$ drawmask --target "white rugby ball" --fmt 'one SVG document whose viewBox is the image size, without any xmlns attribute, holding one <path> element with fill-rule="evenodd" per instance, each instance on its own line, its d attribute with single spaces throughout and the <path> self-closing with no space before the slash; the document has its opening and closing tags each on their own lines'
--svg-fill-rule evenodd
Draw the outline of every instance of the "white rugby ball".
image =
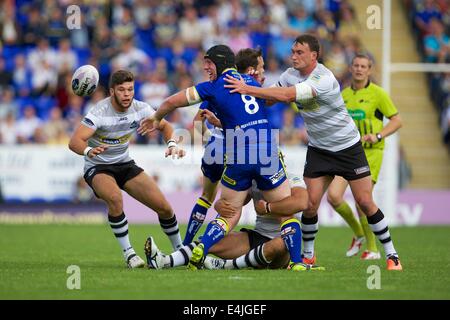
<svg viewBox="0 0 450 320">
<path fill-rule="evenodd" d="M 99 79 L 99 74 L 97 70 L 94 66 L 90 65 L 83 65 L 77 69 L 74 73 L 72 77 L 72 89 L 75 94 L 79 96 L 88 96 L 92 94 L 96 89 L 98 85 Z"/>
</svg>

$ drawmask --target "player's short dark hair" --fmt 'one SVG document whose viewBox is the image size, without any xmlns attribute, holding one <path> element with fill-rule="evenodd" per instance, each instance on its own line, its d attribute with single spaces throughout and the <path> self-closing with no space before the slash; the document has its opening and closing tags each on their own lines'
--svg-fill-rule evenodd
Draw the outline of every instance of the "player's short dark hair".
<svg viewBox="0 0 450 320">
<path fill-rule="evenodd" d="M 110 88 L 114 88 L 117 85 L 124 84 L 122 83 L 129 82 L 133 82 L 134 80 L 134 75 L 130 71 L 124 70 L 118 70 L 112 74 L 109 82 L 109 86 Z"/>
<path fill-rule="evenodd" d="M 320 44 L 318 40 L 315 36 L 308 34 L 304 34 L 299 36 L 294 40 L 294 43 L 299 43 L 305 45 L 303 44 L 308 44 L 310 51 L 315 51 L 317 54 L 317 58 L 319 57 L 320 53 Z"/>
<path fill-rule="evenodd" d="M 354 61 L 356 58 L 367 59 L 369 63 L 369 68 L 371 68 L 373 63 L 372 59 L 371 58 L 368 54 L 362 53 L 358 53 L 352 58 L 351 63 L 352 66 L 354 62 Z"/>
<path fill-rule="evenodd" d="M 258 57 L 262 57 L 262 52 L 261 48 L 254 49 L 252 48 L 248 48 L 244 49 L 241 49 L 236 55 L 236 63 L 237 69 L 239 73 L 245 73 L 246 69 L 250 67 L 252 67 L 256 69 L 258 65 Z"/>
</svg>

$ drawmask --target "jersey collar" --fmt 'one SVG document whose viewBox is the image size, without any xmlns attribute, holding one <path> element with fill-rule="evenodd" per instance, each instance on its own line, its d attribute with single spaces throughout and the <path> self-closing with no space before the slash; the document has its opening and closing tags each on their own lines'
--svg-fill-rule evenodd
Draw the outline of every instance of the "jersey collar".
<svg viewBox="0 0 450 320">
<path fill-rule="evenodd" d="M 236 71 L 237 73 L 237 69 L 235 68 L 227 68 L 221 73 L 223 74 L 227 72 L 228 71 L 233 70 L 231 71 Z"/>
<path fill-rule="evenodd" d="M 370 79 L 369 79 L 365 87 L 363 88 L 368 88 L 368 87 L 371 83 Z M 353 91 L 357 91 L 353 86 L 353 84 L 351 84 L 351 88 Z"/>
</svg>

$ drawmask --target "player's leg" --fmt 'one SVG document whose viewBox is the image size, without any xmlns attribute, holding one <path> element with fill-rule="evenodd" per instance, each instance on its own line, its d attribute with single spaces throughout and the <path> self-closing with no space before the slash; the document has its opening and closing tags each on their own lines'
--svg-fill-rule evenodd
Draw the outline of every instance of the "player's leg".
<svg viewBox="0 0 450 320">
<path fill-rule="evenodd" d="M 236 210 L 233 215 L 225 217 L 221 217 L 221 212 L 219 211 L 219 216 L 208 224 L 202 237 L 201 242 L 193 251 L 193 255 L 188 265 L 188 269 L 195 270 L 202 267 L 204 259 L 212 246 L 220 241 L 229 231 L 233 229 L 238 222 L 241 214 L 241 210 L 244 203 L 248 196 L 248 189 L 241 191 L 237 191 L 229 188 L 224 185 L 222 185 L 221 199 L 228 202 Z M 250 181 L 247 182 L 251 185 Z"/>
<path fill-rule="evenodd" d="M 98 197 L 106 202 L 108 209 L 108 220 L 111 228 L 122 249 L 125 260 L 130 268 L 143 267 L 145 263 L 142 259 L 137 256 L 130 242 L 128 232 L 128 224 L 127 219 L 123 211 L 123 202 L 121 190 L 117 184 L 115 178 L 105 173 L 98 173 L 88 182 L 92 187 Z"/>
<path fill-rule="evenodd" d="M 301 220 L 301 225 L 303 244 L 303 262 L 310 264 L 314 264 L 316 259 L 314 252 L 314 243 L 316 234 L 318 231 L 318 218 L 317 213 L 322 198 L 333 178 L 332 176 L 322 176 L 314 178 L 310 178 L 305 176 L 304 179 L 307 186 L 308 194 L 308 209 L 303 212 Z"/>
<path fill-rule="evenodd" d="M 348 181 L 341 177 L 336 176 L 331 183 L 328 189 L 327 194 L 327 199 L 330 204 L 334 209 L 335 211 L 339 213 L 346 223 L 350 226 L 353 231 L 355 236 L 353 238 L 350 247 L 346 253 L 346 256 L 349 257 L 356 255 L 359 251 L 364 240 L 364 232 L 360 224 L 356 218 L 352 210 L 348 204 L 344 199 L 343 196 L 348 185 Z"/>
<path fill-rule="evenodd" d="M 401 270 L 401 265 L 390 234 L 387 220 L 381 210 L 376 205 L 373 200 L 372 193 L 372 181 L 370 175 L 359 179 L 349 181 L 350 186 L 356 202 L 366 216 L 370 227 L 381 243 L 383 245 L 386 256 L 388 260 L 388 270 Z"/>
<path fill-rule="evenodd" d="M 147 264 L 149 268 L 154 269 L 171 268 L 188 265 L 189 261 L 192 256 L 192 251 L 197 245 L 193 242 L 183 246 L 177 250 L 168 255 L 162 253 L 157 246 L 153 238 L 154 237 L 148 237 L 145 243 L 144 249 L 147 259 Z"/>
<path fill-rule="evenodd" d="M 203 188 L 201 197 L 197 199 L 196 203 L 192 209 L 183 243 L 185 245 L 191 243 L 198 231 L 201 227 L 206 217 L 208 209 L 210 208 L 216 196 L 217 192 L 217 188 L 223 169 L 223 165 L 221 171 L 216 175 L 213 169 L 214 165 L 208 165 L 202 164 L 203 178 Z"/>
<path fill-rule="evenodd" d="M 175 251 L 182 246 L 182 242 L 176 217 L 170 205 L 154 180 L 144 172 L 140 172 L 138 175 L 127 181 L 124 185 L 124 190 L 131 196 L 153 210 L 158 214 L 160 224 L 164 232 L 168 237 Z"/>
<path fill-rule="evenodd" d="M 361 256 L 361 259 L 366 260 L 380 259 L 380 254 L 377 247 L 376 240 L 375 236 L 370 227 L 366 216 L 358 205 L 356 205 L 358 212 L 360 221 L 365 234 L 367 251 L 366 249 Z M 374 186 L 378 178 L 381 167 L 383 156 L 383 151 L 380 149 L 364 149 L 365 154 L 370 167 L 372 182 L 372 195 L 373 193 Z"/>
</svg>

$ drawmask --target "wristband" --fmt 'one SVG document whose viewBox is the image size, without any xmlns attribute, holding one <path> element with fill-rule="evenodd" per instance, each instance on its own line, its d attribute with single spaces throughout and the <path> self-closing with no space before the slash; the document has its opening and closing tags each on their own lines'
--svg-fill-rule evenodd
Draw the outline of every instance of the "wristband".
<svg viewBox="0 0 450 320">
<path fill-rule="evenodd" d="M 84 155 L 87 156 L 88 156 L 89 152 L 94 148 L 88 146 L 88 147 L 85 148 L 83 152 Z"/>
<path fill-rule="evenodd" d="M 271 214 L 270 203 L 268 202 L 267 201 L 265 206 L 266 212 L 267 214 Z"/>
<path fill-rule="evenodd" d="M 381 141 L 382 140 L 382 136 L 381 133 L 376 133 L 376 137 L 378 141 Z"/>
<path fill-rule="evenodd" d="M 171 139 L 167 141 L 167 144 L 168 148 L 176 147 L 177 146 L 177 142 L 176 144 L 175 140 Z"/>
</svg>

